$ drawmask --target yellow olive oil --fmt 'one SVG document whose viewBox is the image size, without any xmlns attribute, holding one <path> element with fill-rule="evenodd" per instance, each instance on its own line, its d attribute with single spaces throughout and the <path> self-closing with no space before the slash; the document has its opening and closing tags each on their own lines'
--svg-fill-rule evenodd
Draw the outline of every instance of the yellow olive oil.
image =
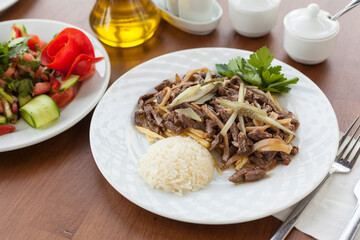
<svg viewBox="0 0 360 240">
<path fill-rule="evenodd" d="M 115 47 L 132 47 L 140 44 L 152 37 L 158 26 L 160 19 L 160 12 L 151 0 L 97 0 L 97 1 L 90 15 L 90 25 L 101 41 L 108 45 Z"/>
</svg>

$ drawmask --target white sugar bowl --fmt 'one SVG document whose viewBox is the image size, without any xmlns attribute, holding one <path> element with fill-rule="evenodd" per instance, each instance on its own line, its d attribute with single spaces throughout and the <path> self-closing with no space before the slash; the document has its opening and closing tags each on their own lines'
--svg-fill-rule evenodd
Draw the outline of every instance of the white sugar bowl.
<svg viewBox="0 0 360 240">
<path fill-rule="evenodd" d="M 317 64 L 322 62 L 330 56 L 335 48 L 336 42 L 340 27 L 338 21 L 334 21 L 329 18 L 329 13 L 320 9 L 320 7 L 316 4 L 312 3 L 307 6 L 307 8 L 296 9 L 287 14 L 284 19 L 284 48 L 288 55 L 295 61 L 305 64 Z"/>
<path fill-rule="evenodd" d="M 281 0 L 229 0 L 228 3 L 230 21 L 235 31 L 241 35 L 248 37 L 260 37 L 265 35 L 270 32 L 272 28 L 276 25 L 278 16 L 278 11 Z"/>
</svg>

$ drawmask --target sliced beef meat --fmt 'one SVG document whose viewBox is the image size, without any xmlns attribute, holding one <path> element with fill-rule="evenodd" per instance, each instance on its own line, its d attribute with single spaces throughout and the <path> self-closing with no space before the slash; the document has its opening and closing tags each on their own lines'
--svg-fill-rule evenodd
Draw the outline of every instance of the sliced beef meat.
<svg viewBox="0 0 360 240">
<path fill-rule="evenodd" d="M 266 104 L 263 104 L 263 105 L 262 109 L 268 113 L 272 112 L 273 110 L 273 109 L 270 105 Z"/>
<path fill-rule="evenodd" d="M 230 145 L 229 150 L 229 158 L 230 158 L 237 153 L 237 147 L 233 145 Z"/>
<path fill-rule="evenodd" d="M 284 165 L 288 165 L 291 161 L 290 157 L 288 157 L 290 156 L 282 152 L 280 152 L 276 155 L 280 157 L 276 159 L 280 162 L 280 163 Z"/>
<path fill-rule="evenodd" d="M 145 118 L 150 130 L 159 134 L 161 133 L 160 129 L 162 128 L 158 125 L 157 124 L 156 120 L 154 119 L 151 110 L 152 112 L 152 109 L 150 105 L 146 105 L 144 106 Z"/>
<path fill-rule="evenodd" d="M 254 169 L 250 171 L 249 170 L 246 174 L 245 172 L 245 181 L 256 181 L 261 179 L 264 178 L 266 172 L 264 170 L 260 169 Z"/>
<path fill-rule="evenodd" d="M 274 158 L 276 156 L 277 152 L 273 151 L 268 151 L 270 152 L 262 152 L 263 159 L 267 161 L 267 162 L 271 162 Z"/>
<path fill-rule="evenodd" d="M 176 126 L 172 121 L 168 121 L 168 120 L 164 122 L 164 125 L 166 129 L 170 129 L 169 130 L 177 135 L 181 134 L 183 131 L 184 130 L 182 126 Z"/>
<path fill-rule="evenodd" d="M 138 100 L 138 104 L 141 109 L 144 109 L 145 103 L 148 100 L 154 97 L 155 93 L 148 93 L 150 94 L 146 94 L 141 96 L 140 97 Z"/>
<path fill-rule="evenodd" d="M 170 95 L 170 99 L 169 99 L 171 103 L 182 91 L 181 88 L 177 88 L 172 90 Z"/>
<path fill-rule="evenodd" d="M 272 152 L 261 152 L 263 153 L 256 152 L 253 154 L 249 156 L 249 161 L 250 161 L 260 168 L 264 170 L 270 170 L 273 164 L 272 164 L 274 159 L 276 155 L 276 152 L 270 151 Z"/>
<path fill-rule="evenodd" d="M 268 99 L 266 104 L 270 106 L 272 106 L 270 107 L 274 110 L 273 111 L 280 114 L 281 113 L 276 106 L 272 100 Z"/>
<path fill-rule="evenodd" d="M 248 133 L 248 137 L 256 141 L 258 141 L 269 138 L 272 138 L 272 134 L 258 129 L 256 129 Z"/>
<path fill-rule="evenodd" d="M 234 141 L 238 141 L 238 135 L 239 131 L 235 123 L 233 123 L 230 128 L 230 130 L 229 128 L 231 136 L 233 140 Z M 217 112 L 219 112 L 220 116 L 224 123 L 224 124 L 229 120 L 230 116 L 226 111 L 225 109 L 221 109 Z"/>
<path fill-rule="evenodd" d="M 143 124 L 145 120 L 145 113 L 141 110 L 137 111 L 136 111 L 134 115 L 134 121 L 135 125 L 139 126 L 143 126 Z"/>
<path fill-rule="evenodd" d="M 239 85 L 236 85 L 231 82 L 230 82 L 226 84 L 227 87 L 231 89 L 234 89 L 238 94 L 239 90 L 239 87 L 240 89 Z"/>
<path fill-rule="evenodd" d="M 247 139 L 246 135 L 242 132 L 241 131 L 238 135 L 238 149 L 237 154 L 240 154 L 249 152 L 251 150 L 247 143 Z"/>
<path fill-rule="evenodd" d="M 153 117 L 156 122 L 156 123 L 159 127 L 163 127 L 163 119 L 160 113 L 154 109 L 152 108 L 150 108 L 151 113 Z"/>
<path fill-rule="evenodd" d="M 235 75 L 230 79 L 230 82 L 231 84 L 240 86 L 241 83 L 243 83 L 243 81 L 239 76 Z"/>
<path fill-rule="evenodd" d="M 190 108 L 194 110 L 196 114 L 200 117 L 202 121 L 204 121 L 206 116 L 200 109 L 201 108 L 199 108 L 192 104 L 188 103 L 185 103 L 181 104 L 181 107 L 184 108 Z"/>
<path fill-rule="evenodd" d="M 164 91 L 162 91 L 158 93 L 154 96 L 156 96 L 156 100 L 157 104 L 160 104 L 163 100 L 166 94 L 166 92 Z"/>
<path fill-rule="evenodd" d="M 223 140 L 223 138 L 222 134 L 218 133 L 214 139 L 211 143 L 211 145 L 209 149 L 211 151 L 217 148 L 218 147 L 219 147 Z"/>
<path fill-rule="evenodd" d="M 184 128 L 188 127 L 196 129 L 205 131 L 205 127 L 207 127 L 201 122 L 197 122 L 199 121 L 194 120 L 186 115 L 182 114 L 178 114 L 181 121 L 182 121 L 183 125 Z"/>
<path fill-rule="evenodd" d="M 260 104 L 267 103 L 268 99 L 262 95 L 254 93 L 253 94 L 253 99 L 255 100 Z"/>
<path fill-rule="evenodd" d="M 206 130 L 205 130 L 210 136 L 214 136 L 216 132 L 217 123 L 213 120 L 209 119 L 206 119 Z"/>
<path fill-rule="evenodd" d="M 292 147 L 292 149 L 290 153 L 291 155 L 295 155 L 298 154 L 299 150 L 299 147 L 291 143 L 290 144 Z"/>
<path fill-rule="evenodd" d="M 251 90 L 247 89 L 246 88 L 245 97 L 244 99 L 249 102 L 253 102 L 253 92 Z"/>
<path fill-rule="evenodd" d="M 268 162 L 261 157 L 253 155 L 250 155 L 249 157 L 249 161 L 250 161 L 260 168 L 264 170 L 266 170 L 270 168 L 271 162 Z"/>
<path fill-rule="evenodd" d="M 235 183 L 250 181 L 255 181 L 261 179 L 265 176 L 265 171 L 261 169 L 255 168 L 243 168 L 238 171 L 235 172 L 228 180 Z"/>
<path fill-rule="evenodd" d="M 227 99 L 233 101 L 237 101 L 238 97 L 238 91 L 234 90 L 236 89 L 229 88 L 222 86 L 220 87 L 219 87 L 218 91 L 218 95 L 222 96 Z"/>
<path fill-rule="evenodd" d="M 168 79 L 165 80 L 160 83 L 160 84 L 155 87 L 155 90 L 159 92 L 161 91 L 166 87 L 172 87 L 172 82 Z"/>
</svg>

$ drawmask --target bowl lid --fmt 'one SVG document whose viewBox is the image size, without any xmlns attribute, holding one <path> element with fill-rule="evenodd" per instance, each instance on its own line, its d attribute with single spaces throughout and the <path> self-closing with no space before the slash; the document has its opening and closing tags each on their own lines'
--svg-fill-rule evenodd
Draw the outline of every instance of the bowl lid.
<svg viewBox="0 0 360 240">
<path fill-rule="evenodd" d="M 281 0 L 230 0 L 233 5 L 237 8 L 242 10 L 254 12 L 264 11 L 276 7 L 274 6 L 278 6 L 280 4 Z"/>
<path fill-rule="evenodd" d="M 287 14 L 284 19 L 284 25 L 286 29 L 295 35 L 303 38 L 310 39 L 321 39 L 328 38 L 336 34 L 339 30 L 339 25 L 338 21 L 334 21 L 330 19 L 328 13 L 320 9 L 319 5 L 312 3 L 307 6 L 307 8 L 303 8 L 294 10 Z"/>
</svg>

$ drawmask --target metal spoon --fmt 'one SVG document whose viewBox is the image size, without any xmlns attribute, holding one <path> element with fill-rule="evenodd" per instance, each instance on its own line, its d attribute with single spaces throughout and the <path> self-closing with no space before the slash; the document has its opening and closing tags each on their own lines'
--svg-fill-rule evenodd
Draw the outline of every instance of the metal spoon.
<svg viewBox="0 0 360 240">
<path fill-rule="evenodd" d="M 336 14 L 329 19 L 336 21 L 334 20 L 336 20 L 342 15 L 353 8 L 360 4 L 360 0 L 354 0 L 350 2 L 346 7 L 341 10 Z"/>
</svg>

